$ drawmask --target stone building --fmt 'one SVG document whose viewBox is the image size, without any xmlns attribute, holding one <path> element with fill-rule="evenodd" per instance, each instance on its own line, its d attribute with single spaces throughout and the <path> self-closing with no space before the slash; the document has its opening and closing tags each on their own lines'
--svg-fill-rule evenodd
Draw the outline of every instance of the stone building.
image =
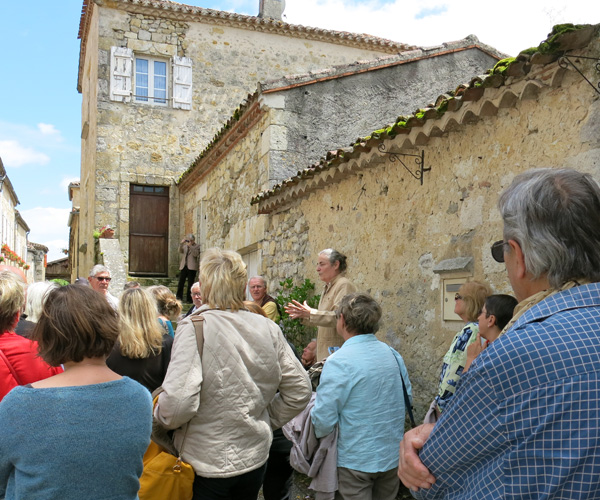
<svg viewBox="0 0 600 500">
<path fill-rule="evenodd" d="M 421 103 L 434 99 L 457 81 L 461 81 L 492 67 L 499 59 L 497 52 L 471 38 L 428 49 L 416 49 L 402 53 L 260 83 L 257 91 L 247 99 L 177 183 L 180 195 L 180 223 L 185 233 L 194 233 L 203 250 L 212 246 L 238 250 L 246 260 L 251 276 L 263 271 L 261 263 L 265 235 L 264 226 L 265 219 L 248 202 L 260 190 L 266 189 L 296 173 L 298 169 L 315 162 L 327 149 L 345 146 L 382 123 L 393 122 L 399 114 L 412 112 Z"/>
<path fill-rule="evenodd" d="M 38 259 L 37 253 L 32 253 L 28 236 L 30 229 L 26 222 L 16 208 L 19 203 L 17 195 L 0 158 L 0 243 L 2 251 L 3 264 L 15 266 L 22 270 L 26 277 L 28 282 L 44 280 L 44 261 Z M 47 248 L 41 245 L 45 250 L 44 256 L 48 252 Z"/>
<path fill-rule="evenodd" d="M 258 18 L 189 6 L 164 0 L 84 0 L 79 33 L 81 40 L 78 89 L 82 94 L 82 151 L 80 185 L 81 205 L 79 215 L 79 246 L 70 250 L 75 275 L 85 274 L 94 263 L 93 232 L 106 224 L 115 227 L 129 274 L 165 276 L 176 272 L 177 248 L 181 233 L 177 192 L 174 181 L 206 146 L 244 97 L 255 90 L 257 82 L 360 60 L 367 60 L 412 49 L 407 45 L 365 35 L 344 33 L 287 24 L 277 18 L 278 0 L 263 0 Z"/>
<path fill-rule="evenodd" d="M 330 152 L 324 159 L 252 199 L 259 213 L 265 215 L 261 267 L 273 282 L 292 275 L 319 281 L 313 265 L 318 251 L 331 246 L 348 255 L 348 277 L 362 291 L 370 292 L 383 306 L 383 325 L 378 336 L 399 350 L 405 358 L 416 397 L 419 419 L 433 397 L 443 355 L 462 324 L 453 313 L 454 293 L 463 281 L 475 279 L 488 281 L 498 293 L 512 293 L 503 265 L 491 259 L 490 244 L 502 238 L 502 224 L 496 205 L 499 193 L 521 172 L 536 167 L 571 167 L 591 174 L 600 182 L 600 99 L 596 85 L 600 77 L 596 67 L 600 50 L 599 25 L 560 35 L 536 50 L 507 61 L 484 78 L 478 77 L 449 94 L 439 96 L 435 105 L 406 116 L 354 143 L 352 147 Z M 576 65 L 591 85 L 574 69 Z"/>
</svg>

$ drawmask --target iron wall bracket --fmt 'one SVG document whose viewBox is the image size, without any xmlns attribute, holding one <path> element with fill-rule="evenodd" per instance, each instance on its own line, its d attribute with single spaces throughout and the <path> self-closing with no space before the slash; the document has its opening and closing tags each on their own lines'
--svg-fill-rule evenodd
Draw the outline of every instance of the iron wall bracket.
<svg viewBox="0 0 600 500">
<path fill-rule="evenodd" d="M 388 155 L 391 163 L 398 162 L 416 179 L 419 180 L 421 185 L 423 185 L 423 174 L 430 171 L 431 167 L 426 168 L 424 158 L 424 150 L 422 150 L 420 155 L 400 153 L 395 153 L 386 151 L 385 143 L 379 143 L 378 149 L 383 155 Z M 417 167 L 413 172 L 400 157 L 412 157 Z"/>
</svg>

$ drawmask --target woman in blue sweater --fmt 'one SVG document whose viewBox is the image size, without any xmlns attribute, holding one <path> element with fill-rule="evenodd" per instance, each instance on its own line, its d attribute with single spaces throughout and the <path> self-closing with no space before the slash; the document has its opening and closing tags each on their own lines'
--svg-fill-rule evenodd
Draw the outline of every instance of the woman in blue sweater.
<svg viewBox="0 0 600 500">
<path fill-rule="evenodd" d="M 38 343 L 40 356 L 52 366 L 65 365 L 63 373 L 29 385 L 14 388 L 0 404 L 0 497 L 9 500 L 25 499 L 29 500 L 136 499 L 143 465 L 142 458 L 150 440 L 151 424 L 151 402 L 149 392 L 137 382 L 114 373 L 106 366 L 106 357 L 111 350 L 119 333 L 116 314 L 103 296 L 89 288 L 71 285 L 51 291 L 32 336 Z"/>
</svg>

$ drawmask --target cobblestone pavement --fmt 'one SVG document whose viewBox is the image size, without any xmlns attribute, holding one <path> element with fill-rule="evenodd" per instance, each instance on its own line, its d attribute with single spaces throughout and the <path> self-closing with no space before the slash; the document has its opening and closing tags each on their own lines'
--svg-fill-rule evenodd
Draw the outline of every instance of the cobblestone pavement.
<svg viewBox="0 0 600 500">
<path fill-rule="evenodd" d="M 307 488 L 311 481 L 308 477 L 298 473 L 294 473 L 294 483 L 292 487 L 291 496 L 290 495 L 291 500 L 314 500 L 314 494 Z M 408 491 L 402 484 L 396 500 L 409 500 L 413 498 Z M 261 490 L 259 497 L 260 500 L 264 500 Z"/>
</svg>

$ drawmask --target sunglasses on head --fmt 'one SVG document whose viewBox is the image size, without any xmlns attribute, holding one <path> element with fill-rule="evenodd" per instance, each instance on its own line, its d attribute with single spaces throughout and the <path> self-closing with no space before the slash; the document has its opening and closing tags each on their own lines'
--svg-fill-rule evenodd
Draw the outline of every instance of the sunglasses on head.
<svg viewBox="0 0 600 500">
<path fill-rule="evenodd" d="M 491 253 L 494 260 L 499 263 L 503 263 L 504 261 L 504 247 L 505 243 L 504 240 L 499 240 L 494 243 L 491 247 Z"/>
</svg>

